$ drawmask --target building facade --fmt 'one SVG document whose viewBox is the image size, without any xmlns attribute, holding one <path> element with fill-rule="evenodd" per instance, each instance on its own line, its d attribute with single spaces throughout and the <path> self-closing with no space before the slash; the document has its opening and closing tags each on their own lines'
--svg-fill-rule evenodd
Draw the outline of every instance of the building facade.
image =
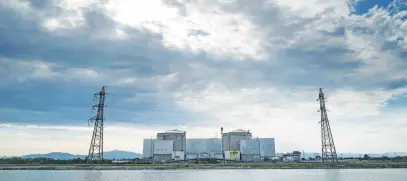
<svg viewBox="0 0 407 181">
<path fill-rule="evenodd" d="M 185 160 L 185 152 L 183 151 L 173 151 L 172 158 L 172 160 Z"/>
<path fill-rule="evenodd" d="M 216 138 L 194 138 L 192 139 L 187 139 L 186 142 L 186 153 L 221 153 L 221 140 Z"/>
<path fill-rule="evenodd" d="M 158 162 L 168 161 L 172 160 L 173 156 L 173 147 L 174 141 L 172 140 L 155 140 L 153 143 L 153 161 Z"/>
<path fill-rule="evenodd" d="M 301 152 L 299 151 L 292 151 L 294 152 L 290 153 L 283 154 L 283 160 L 286 161 L 292 161 L 297 162 L 301 161 Z"/>
<path fill-rule="evenodd" d="M 152 158 L 154 154 L 154 153 L 153 149 L 154 150 L 153 146 L 155 139 L 144 139 L 143 142 L 143 158 Z"/>
<path fill-rule="evenodd" d="M 251 131 L 239 130 L 235 130 L 237 131 L 233 131 L 225 133 L 222 134 L 222 145 L 223 151 L 236 151 L 240 150 L 240 140 L 250 140 L 252 137 L 252 133 L 249 132 Z"/>
<path fill-rule="evenodd" d="M 157 133 L 157 140 L 173 140 L 173 151 L 185 151 L 186 149 L 186 132 L 184 131 L 175 130 L 172 130 L 164 132 L 160 133 Z"/>
<path fill-rule="evenodd" d="M 262 158 L 262 160 L 266 158 L 269 159 L 276 156 L 275 145 L 275 139 L 273 138 L 258 138 L 258 139 L 260 143 L 260 154 Z"/>
<path fill-rule="evenodd" d="M 247 162 L 257 162 L 261 161 L 260 150 L 260 141 L 257 139 L 253 139 L 249 140 L 240 140 L 240 148 L 241 160 Z"/>
</svg>

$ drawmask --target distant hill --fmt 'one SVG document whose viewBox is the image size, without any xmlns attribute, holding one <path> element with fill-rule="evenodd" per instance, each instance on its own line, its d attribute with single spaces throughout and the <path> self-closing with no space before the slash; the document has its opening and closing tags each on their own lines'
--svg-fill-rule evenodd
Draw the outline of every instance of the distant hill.
<svg viewBox="0 0 407 181">
<path fill-rule="evenodd" d="M 112 150 L 114 151 L 104 152 L 104 157 L 108 159 L 120 159 L 137 158 L 142 158 L 142 154 L 131 152 L 126 151 Z"/>
<path fill-rule="evenodd" d="M 21 158 L 41 158 L 50 158 L 58 160 L 62 160 L 73 159 L 79 158 L 83 159 L 87 156 L 81 155 L 74 155 L 69 153 L 57 152 L 50 152 L 52 153 L 42 154 L 32 154 L 21 156 Z"/>
<path fill-rule="evenodd" d="M 39 157 L 46 158 L 50 158 L 58 160 L 63 160 L 80 158 L 82 159 L 86 158 L 87 155 L 76 155 L 68 153 L 60 152 L 51 152 L 53 153 L 41 154 L 32 154 L 21 156 L 19 157 L 24 158 L 41 158 Z M 112 150 L 114 151 L 110 151 L 104 152 L 104 158 L 107 159 L 126 159 L 141 158 L 142 156 L 142 154 L 131 152 L 126 151 Z"/>
</svg>

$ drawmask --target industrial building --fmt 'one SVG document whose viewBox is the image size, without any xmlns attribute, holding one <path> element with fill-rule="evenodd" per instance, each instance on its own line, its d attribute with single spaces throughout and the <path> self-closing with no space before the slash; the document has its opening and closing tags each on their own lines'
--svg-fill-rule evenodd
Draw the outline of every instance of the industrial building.
<svg viewBox="0 0 407 181">
<path fill-rule="evenodd" d="M 223 157 L 221 149 L 221 139 L 213 138 L 195 138 L 191 139 L 187 139 L 186 154 L 186 159 L 191 159 L 202 158 L 200 159 L 207 158 L 213 158 L 222 159 Z"/>
<path fill-rule="evenodd" d="M 156 162 L 158 162 L 172 160 L 173 158 L 174 151 L 173 150 L 174 141 L 172 140 L 158 140 L 158 139 L 154 141 L 153 146 L 153 160 Z"/>
<path fill-rule="evenodd" d="M 144 145 L 147 147 L 143 149 L 143 154 L 146 154 L 145 158 L 152 158 L 153 161 L 158 162 L 168 161 L 175 160 L 185 160 L 186 140 L 186 132 L 177 130 L 171 130 L 161 133 L 157 133 L 157 139 L 154 140 L 150 139 L 151 140 L 145 139 Z"/>
<path fill-rule="evenodd" d="M 153 146 L 154 142 L 156 139 L 152 139 L 153 138 L 149 139 L 144 139 L 143 144 L 143 157 L 146 158 L 152 158 L 154 154 L 154 150 Z"/>
<path fill-rule="evenodd" d="M 225 133 L 222 133 L 222 145 L 223 151 L 236 151 L 240 150 L 240 140 L 250 140 L 252 137 L 252 133 L 249 132 L 251 131 L 247 131 L 239 129 L 237 130 Z M 223 129 L 222 130 L 223 132 Z"/>
<path fill-rule="evenodd" d="M 291 153 L 287 153 L 283 154 L 283 161 L 289 162 L 293 161 L 298 162 L 301 160 L 301 152 L 299 151 L 294 151 Z"/>
<path fill-rule="evenodd" d="M 157 133 L 157 140 L 173 140 L 173 147 L 174 151 L 185 151 L 186 149 L 186 132 L 184 131 L 174 130 L 170 130 L 162 133 Z"/>
<path fill-rule="evenodd" d="M 270 159 L 275 156 L 275 147 L 274 138 L 254 138 L 256 139 L 244 140 L 240 140 L 240 149 L 241 159 L 242 161 L 251 162 L 255 162 L 262 161 Z"/>
<path fill-rule="evenodd" d="M 240 153 L 241 159 L 242 161 L 251 162 L 258 162 L 261 160 L 260 151 L 260 141 L 257 139 L 252 139 L 250 140 L 240 140 Z"/>
<path fill-rule="evenodd" d="M 223 155 L 221 151 L 221 140 L 216 138 L 194 138 L 192 139 L 186 139 L 186 151 L 176 151 L 176 149 L 172 149 L 172 157 L 169 157 L 170 153 L 166 153 L 165 157 L 162 153 L 162 150 L 157 150 L 157 147 L 164 148 L 162 144 L 169 144 L 162 140 L 156 139 L 144 139 L 143 148 L 143 158 L 155 158 L 152 160 L 156 161 L 162 159 L 167 160 L 198 159 L 202 159 L 211 158 L 222 159 Z M 173 140 L 163 140 L 166 141 L 175 141 Z M 168 145 L 166 145 L 167 149 L 168 151 Z"/>
<path fill-rule="evenodd" d="M 260 144 L 260 151 L 261 159 L 263 160 L 267 158 L 268 159 L 269 159 L 276 156 L 275 146 L 275 142 L 274 138 L 256 138 L 259 140 Z"/>
<path fill-rule="evenodd" d="M 237 130 L 225 133 L 223 133 L 223 129 L 221 129 L 222 133 L 222 139 L 214 138 L 200 138 L 186 139 L 186 132 L 177 130 L 173 130 L 157 134 L 157 139 L 144 139 L 143 148 L 143 157 L 148 158 L 156 162 L 161 162 L 174 160 L 207 159 L 221 159 L 251 162 L 258 162 L 275 157 L 275 145 L 274 138 L 257 138 L 253 139 L 251 131 Z"/>
</svg>

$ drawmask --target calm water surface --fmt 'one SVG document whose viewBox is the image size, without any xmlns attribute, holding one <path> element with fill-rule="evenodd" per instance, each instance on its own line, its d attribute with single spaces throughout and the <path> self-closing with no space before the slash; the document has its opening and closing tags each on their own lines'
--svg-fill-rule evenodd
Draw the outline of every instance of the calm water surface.
<svg viewBox="0 0 407 181">
<path fill-rule="evenodd" d="M 0 181 L 223 181 L 227 180 L 240 181 L 407 181 L 407 169 L 348 169 L 344 170 L 187 170 L 165 171 L 0 171 Z"/>
</svg>

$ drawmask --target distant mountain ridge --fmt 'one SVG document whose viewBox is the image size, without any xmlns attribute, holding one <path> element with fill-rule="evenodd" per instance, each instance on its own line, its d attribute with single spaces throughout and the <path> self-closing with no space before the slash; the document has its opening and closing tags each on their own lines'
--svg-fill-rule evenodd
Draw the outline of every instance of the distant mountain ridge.
<svg viewBox="0 0 407 181">
<path fill-rule="evenodd" d="M 60 152 L 50 152 L 52 153 L 42 154 L 31 154 L 20 156 L 15 156 L 13 157 L 30 158 L 51 158 L 57 160 L 64 160 L 80 158 L 81 159 L 85 159 L 87 155 L 76 155 L 68 153 Z M 132 152 L 116 150 L 114 150 L 112 151 L 103 152 L 105 153 L 103 155 L 105 159 L 128 159 L 141 158 L 142 156 L 142 154 Z"/>
</svg>

